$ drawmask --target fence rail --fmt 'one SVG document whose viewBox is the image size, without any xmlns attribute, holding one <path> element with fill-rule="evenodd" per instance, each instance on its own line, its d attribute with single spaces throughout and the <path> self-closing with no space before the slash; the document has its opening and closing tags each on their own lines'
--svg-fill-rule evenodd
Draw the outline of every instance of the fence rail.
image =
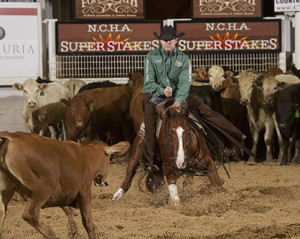
<svg viewBox="0 0 300 239">
<path fill-rule="evenodd" d="M 88 83 L 91 82 L 109 80 L 119 83 L 123 83 L 128 80 L 128 74 L 139 70 L 143 70 L 144 66 L 145 55 L 93 55 L 89 56 L 55 56 L 55 66 L 50 73 L 55 80 L 66 81 L 71 78 L 84 80 Z M 213 65 L 225 66 L 236 72 L 240 72 L 249 68 L 253 68 L 259 72 L 262 72 L 273 66 L 278 66 L 279 60 L 279 53 L 251 53 L 229 54 L 217 54 L 190 54 L 188 55 L 191 61 L 192 69 L 195 69 L 203 66 L 208 68 Z"/>
</svg>

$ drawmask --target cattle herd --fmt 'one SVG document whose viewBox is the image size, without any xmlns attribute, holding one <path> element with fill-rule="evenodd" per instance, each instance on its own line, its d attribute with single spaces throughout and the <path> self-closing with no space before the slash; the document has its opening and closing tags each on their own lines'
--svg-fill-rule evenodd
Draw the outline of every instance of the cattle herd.
<svg viewBox="0 0 300 239">
<path fill-rule="evenodd" d="M 265 72 L 257 72 L 253 69 L 248 69 L 238 73 L 226 70 L 222 67 L 218 66 L 212 66 L 208 70 L 201 68 L 194 71 L 192 75 L 192 82 L 191 93 L 200 97 L 213 109 L 222 114 L 235 125 L 247 136 L 248 144 L 246 143 L 256 157 L 251 157 L 247 159 L 247 163 L 251 164 L 259 161 L 274 162 L 280 161 L 280 165 L 284 165 L 294 162 L 300 165 L 299 142 L 300 144 L 299 107 L 300 100 L 299 91 L 300 80 L 296 69 L 283 73 L 281 69 L 276 67 L 271 67 Z M 235 149 L 232 155 L 232 160 L 239 160 L 240 156 Z M 263 143 L 260 143 L 260 138 L 263 138 Z M 205 93 L 202 92 L 205 88 Z"/>
<path fill-rule="evenodd" d="M 91 215 L 91 187 L 93 179 L 96 183 L 104 183 L 111 154 L 125 154 L 139 132 L 143 117 L 143 102 L 146 96 L 142 94 L 143 82 L 143 71 L 130 73 L 128 84 L 119 85 L 109 82 L 97 82 L 87 84 L 81 80 L 71 79 L 64 84 L 57 82 L 47 82 L 40 79 L 28 79 L 22 84 L 17 83 L 12 86 L 17 90 L 23 91 L 24 99 L 22 114 L 25 126 L 29 133 L 21 132 L 12 133 L 0 132 L 0 174 L 1 182 L 0 219 L 3 224 L 9 201 L 16 190 L 28 203 L 23 213 L 23 218 L 47 238 L 55 238 L 55 233 L 39 219 L 40 207 L 60 206 L 68 217 L 71 226 L 73 222 L 71 207 L 79 207 L 83 220 L 83 224 L 90 238 L 96 238 Z M 297 71 L 284 72 L 275 66 L 264 72 L 257 72 L 253 68 L 236 73 L 219 66 L 212 66 L 207 69 L 203 67 L 193 70 L 190 93 L 202 99 L 205 104 L 222 114 L 247 136 L 245 143 L 256 157 L 249 158 L 228 142 L 229 158 L 234 161 L 245 160 L 249 165 L 263 161 L 283 165 L 294 163 L 300 164 L 300 81 Z M 76 228 L 70 227 L 71 233 L 76 235 Z M 0 227 L 0 239 L 2 234 L 2 227 Z"/>
</svg>

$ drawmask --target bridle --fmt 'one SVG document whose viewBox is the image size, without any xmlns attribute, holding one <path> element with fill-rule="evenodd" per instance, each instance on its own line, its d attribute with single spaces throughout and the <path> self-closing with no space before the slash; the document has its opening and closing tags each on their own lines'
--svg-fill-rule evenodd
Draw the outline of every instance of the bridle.
<svg viewBox="0 0 300 239">
<path fill-rule="evenodd" d="M 170 149 L 171 157 L 172 158 L 173 158 L 175 165 L 176 163 L 176 155 L 174 151 L 174 148 L 171 142 L 172 142 L 173 135 L 172 135 L 170 131 L 170 127 L 171 121 L 174 121 L 174 118 L 179 116 L 183 118 L 183 120 L 185 120 L 183 115 L 177 115 L 175 116 L 171 116 L 169 121 L 168 122 L 168 140 Z M 189 154 L 191 143 L 191 129 L 189 123 L 188 125 L 188 129 L 187 134 L 188 138 L 188 142 L 186 150 L 185 159 L 184 157 L 184 162 L 188 162 L 188 161 L 191 157 L 190 158 Z"/>
<path fill-rule="evenodd" d="M 170 150 L 171 157 L 174 161 L 175 166 L 176 165 L 176 155 L 174 151 L 174 148 L 172 144 L 172 140 L 171 140 L 173 136 L 170 131 L 170 125 L 172 120 L 173 122 L 175 117 L 182 117 L 186 122 L 188 128 L 187 133 L 188 139 L 188 143 L 185 151 L 185 155 L 184 162 L 186 162 L 188 166 L 186 170 L 179 170 L 176 166 L 175 171 L 179 176 L 184 174 L 194 176 L 207 176 L 212 173 L 218 170 L 222 165 L 226 172 L 229 178 L 230 178 L 229 174 L 223 162 L 223 157 L 221 157 L 220 162 L 221 162 L 216 169 L 212 170 L 202 163 L 201 164 L 202 158 L 199 160 L 195 160 L 193 156 L 198 154 L 200 150 L 200 147 L 197 147 L 197 150 L 190 156 L 190 152 L 192 141 L 192 131 L 195 135 L 197 140 L 197 145 L 199 145 L 199 137 L 196 131 L 198 131 L 206 140 L 207 144 L 211 144 L 212 139 L 207 141 L 207 135 L 205 135 L 204 131 L 198 127 L 199 121 L 204 126 L 206 131 L 209 130 L 214 137 L 219 147 L 223 147 L 221 140 L 215 135 L 203 121 L 199 118 L 195 112 L 189 111 L 190 113 L 194 115 L 193 119 L 189 117 L 187 118 L 183 115 L 179 114 L 175 116 L 171 116 L 168 122 L 168 138 Z M 194 169 L 189 166 L 189 161 L 194 163 L 204 168 L 205 169 Z M 213 149 L 215 147 L 209 147 Z M 219 155 L 216 151 L 216 155 Z"/>
</svg>

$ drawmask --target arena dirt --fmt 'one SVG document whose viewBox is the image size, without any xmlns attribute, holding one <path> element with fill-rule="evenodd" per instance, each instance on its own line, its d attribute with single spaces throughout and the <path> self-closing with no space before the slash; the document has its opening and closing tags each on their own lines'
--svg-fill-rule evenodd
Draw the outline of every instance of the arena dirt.
<svg viewBox="0 0 300 239">
<path fill-rule="evenodd" d="M 239 239 L 300 238 L 300 166 L 292 165 L 278 167 L 278 163 L 258 164 L 252 166 L 246 165 L 244 162 L 225 164 L 232 178 L 228 178 L 223 168 L 218 169 L 227 192 L 218 194 L 205 177 L 197 177 L 193 179 L 193 183 L 183 188 L 183 177 L 178 182 L 181 205 L 177 207 L 170 205 L 168 190 L 166 184 L 157 194 L 151 194 L 138 190 L 138 174 L 134 180 L 132 186 L 120 201 L 112 201 L 112 196 L 118 189 L 125 174 L 127 163 L 119 161 L 111 164 L 108 178 L 109 186 L 101 188 L 92 186 L 93 198 L 92 214 L 99 238 L 116 239 L 129 239 L 133 238 L 142 239 L 214 239 L 230 239 L 235 238 Z M 21 216 L 25 203 L 19 196 L 15 195 L 9 205 L 8 211 L 3 230 L 3 239 L 40 239 L 44 237 L 23 220 Z M 60 208 L 49 208 L 41 210 L 41 220 L 53 229 L 59 239 L 68 238 L 66 217 Z M 82 239 L 88 237 L 82 225 L 79 210 L 75 210 L 75 218 Z"/>
</svg>

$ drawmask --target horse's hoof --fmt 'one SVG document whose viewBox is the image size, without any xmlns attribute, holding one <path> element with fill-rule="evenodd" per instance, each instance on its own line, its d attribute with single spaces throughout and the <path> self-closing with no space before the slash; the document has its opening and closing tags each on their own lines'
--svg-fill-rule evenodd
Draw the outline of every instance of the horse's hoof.
<svg viewBox="0 0 300 239">
<path fill-rule="evenodd" d="M 250 159 L 249 157 L 249 160 L 247 162 L 248 165 L 255 165 L 256 164 L 255 159 L 251 157 Z"/>
<path fill-rule="evenodd" d="M 177 207 L 181 205 L 180 202 L 179 197 L 178 200 L 172 199 L 170 199 L 170 202 L 169 202 L 171 206 L 173 206 Z"/>
<path fill-rule="evenodd" d="M 114 195 L 112 199 L 113 200 L 120 200 L 124 194 L 126 192 L 121 188 L 119 188 L 119 189 Z"/>
<path fill-rule="evenodd" d="M 149 171 L 152 172 L 158 172 L 160 170 L 158 166 L 153 164 L 154 165 L 149 165 L 148 168 Z"/>
<path fill-rule="evenodd" d="M 273 163 L 274 162 L 273 158 L 271 159 L 267 159 L 263 162 L 266 163 Z"/>
<path fill-rule="evenodd" d="M 230 157 L 234 155 L 234 150 L 232 148 L 228 148 L 226 147 L 223 151 L 223 154 L 224 152 L 225 156 Z"/>
<path fill-rule="evenodd" d="M 163 179 L 163 175 L 159 172 L 151 172 L 147 175 L 146 182 L 146 187 L 149 192 L 153 193 L 157 190 L 162 186 L 164 182 Z"/>
</svg>

